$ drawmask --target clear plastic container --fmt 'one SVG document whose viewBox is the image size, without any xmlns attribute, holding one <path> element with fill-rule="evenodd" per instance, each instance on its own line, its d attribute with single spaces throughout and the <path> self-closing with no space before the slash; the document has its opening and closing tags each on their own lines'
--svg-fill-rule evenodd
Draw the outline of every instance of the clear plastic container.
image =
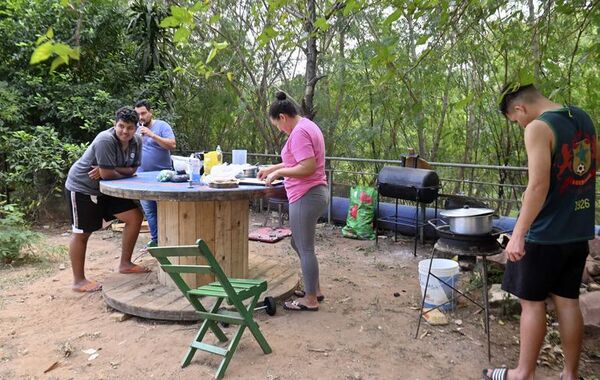
<svg viewBox="0 0 600 380">
<path fill-rule="evenodd" d="M 201 163 L 199 159 L 194 157 L 190 157 L 188 163 L 189 166 L 188 173 L 192 182 L 200 182 Z"/>
<path fill-rule="evenodd" d="M 232 164 L 241 165 L 245 165 L 247 162 L 247 150 L 241 150 L 237 149 L 239 150 L 232 150 Z"/>
</svg>

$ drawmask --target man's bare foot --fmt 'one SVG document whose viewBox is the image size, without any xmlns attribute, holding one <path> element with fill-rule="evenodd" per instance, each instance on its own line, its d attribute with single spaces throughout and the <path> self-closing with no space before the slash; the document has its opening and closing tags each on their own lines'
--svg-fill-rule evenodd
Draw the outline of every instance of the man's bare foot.
<svg viewBox="0 0 600 380">
<path fill-rule="evenodd" d="M 102 289 L 102 285 L 94 281 L 85 280 L 75 284 L 72 286 L 72 290 L 78 292 L 94 292 L 99 291 Z"/>
<path fill-rule="evenodd" d="M 119 272 L 124 274 L 141 273 L 146 273 L 151 272 L 151 269 L 150 269 L 146 267 L 134 264 L 129 264 L 131 265 L 121 265 L 119 268 Z"/>
</svg>

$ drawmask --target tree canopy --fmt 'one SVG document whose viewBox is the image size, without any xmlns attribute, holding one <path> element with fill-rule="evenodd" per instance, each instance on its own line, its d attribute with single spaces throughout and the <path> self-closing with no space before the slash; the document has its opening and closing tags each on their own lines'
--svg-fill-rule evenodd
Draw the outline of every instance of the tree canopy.
<svg viewBox="0 0 600 380">
<path fill-rule="evenodd" d="M 213 149 L 219 143 L 224 150 L 244 148 L 254 152 L 278 153 L 285 138 L 269 124 L 265 112 L 277 89 L 285 90 L 300 103 L 304 114 L 314 119 L 324 132 L 328 156 L 396 159 L 411 147 L 429 161 L 521 166 L 525 158 L 520 127 L 508 123 L 497 110 L 498 91 L 507 80 L 535 81 L 546 95 L 558 102 L 576 104 L 590 112 L 594 120 L 600 120 L 600 80 L 596 63 L 600 52 L 598 1 L 536 0 L 453 1 L 445 0 L 307 0 L 302 2 L 287 0 L 158 1 L 76 0 L 6 0 L 0 6 L 0 128 L 4 163 L 14 170 L 19 162 L 10 152 L 19 133 L 34 133 L 37 127 L 50 131 L 63 143 L 79 144 L 89 142 L 96 133 L 110 126 L 114 109 L 146 97 L 156 105 L 157 116 L 171 122 L 178 137 L 178 146 L 185 150 Z"/>
</svg>

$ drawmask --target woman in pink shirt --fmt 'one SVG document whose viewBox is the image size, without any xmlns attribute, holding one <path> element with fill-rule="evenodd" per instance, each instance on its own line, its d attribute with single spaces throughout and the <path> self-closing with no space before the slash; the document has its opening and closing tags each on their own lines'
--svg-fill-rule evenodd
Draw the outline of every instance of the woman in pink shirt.
<svg viewBox="0 0 600 380">
<path fill-rule="evenodd" d="M 282 92 L 277 92 L 275 101 L 269 107 L 269 118 L 271 123 L 281 131 L 287 134 L 288 138 L 281 152 L 282 163 L 264 168 L 258 173 L 258 177 L 265 180 L 267 184 L 280 177 L 285 177 L 284 183 L 289 202 L 289 213 L 292 236 L 292 246 L 299 256 L 300 260 L 304 283 L 304 291 L 295 291 L 298 299 L 284 304 L 285 309 L 297 311 L 315 311 L 319 310 L 319 304 L 324 298 L 320 288 L 318 263 L 315 253 L 315 234 L 316 224 L 326 207 L 328 202 L 327 183 L 325 173 L 325 146 L 322 132 L 314 122 L 299 115 L 298 106 Z"/>
</svg>

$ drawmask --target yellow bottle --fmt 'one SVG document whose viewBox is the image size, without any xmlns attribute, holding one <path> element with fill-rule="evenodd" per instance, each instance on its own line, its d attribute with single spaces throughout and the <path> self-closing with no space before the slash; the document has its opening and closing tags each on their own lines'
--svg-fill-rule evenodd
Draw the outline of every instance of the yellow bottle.
<svg viewBox="0 0 600 380">
<path fill-rule="evenodd" d="M 204 171 L 205 175 L 209 175 L 213 166 L 219 165 L 218 152 L 216 151 L 209 151 L 204 154 Z"/>
</svg>

